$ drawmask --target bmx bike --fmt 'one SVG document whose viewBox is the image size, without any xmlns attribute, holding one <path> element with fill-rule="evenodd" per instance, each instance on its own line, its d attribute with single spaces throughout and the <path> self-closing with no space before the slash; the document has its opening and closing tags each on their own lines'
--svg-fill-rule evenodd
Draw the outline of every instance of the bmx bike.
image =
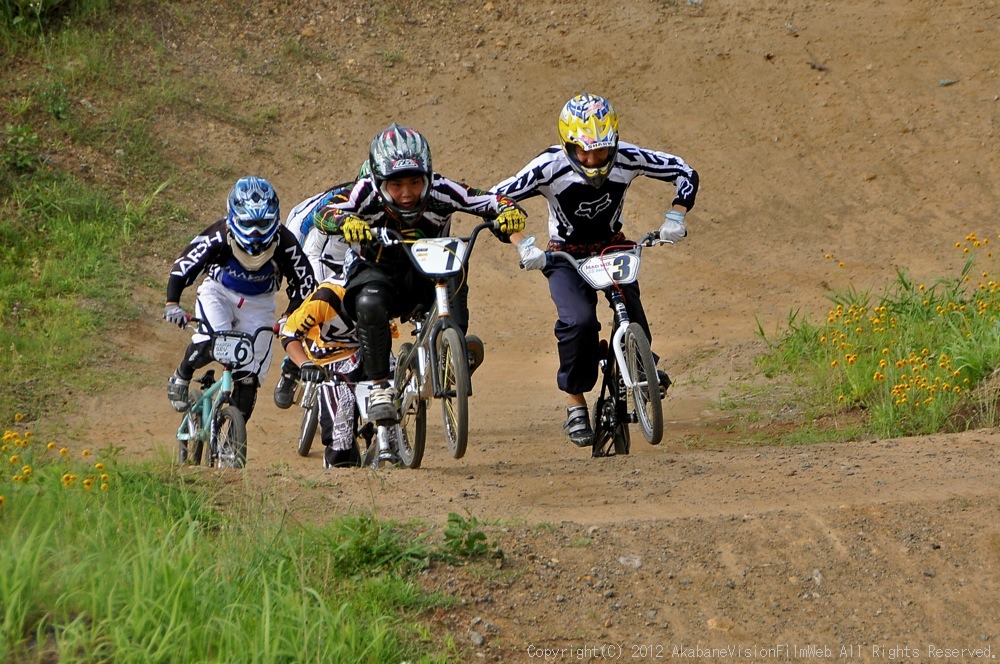
<svg viewBox="0 0 1000 664">
<path fill-rule="evenodd" d="M 427 311 L 418 310 L 408 317 L 413 325 L 414 342 L 401 345 L 397 358 L 397 365 L 393 382 L 399 404 L 398 413 L 404 441 L 409 445 L 418 464 L 423 454 L 426 437 L 427 409 L 431 399 L 441 400 L 446 445 L 454 459 L 462 458 L 467 450 L 469 431 L 468 399 L 472 392 L 469 361 L 465 335 L 451 314 L 448 283 L 458 274 L 464 274 L 478 236 L 483 230 L 496 228 L 496 221 L 485 221 L 478 224 L 468 237 L 444 237 L 407 240 L 391 229 L 373 229 L 378 242 L 385 246 L 410 245 L 405 253 L 415 268 L 434 282 L 435 300 Z"/>
<path fill-rule="evenodd" d="M 354 433 L 358 443 L 362 466 L 376 468 L 385 464 L 398 465 L 408 468 L 419 468 L 423 454 L 423 441 L 412 443 L 400 423 L 384 425 L 367 420 L 367 401 L 371 381 L 352 381 L 350 377 L 338 372 L 328 372 L 328 380 L 321 382 L 303 381 L 300 402 L 303 412 L 297 453 L 307 457 L 319 423 L 319 401 L 323 387 L 338 388 L 344 384 L 355 392 L 355 403 Z"/>
<path fill-rule="evenodd" d="M 665 392 L 661 387 L 649 341 L 641 325 L 629 319 L 620 286 L 636 282 L 638 275 L 642 248 L 671 242 L 661 241 L 656 231 L 645 234 L 636 244 L 607 246 L 600 254 L 580 259 L 562 251 L 547 252 L 550 264 L 553 259 L 564 260 L 575 268 L 586 283 L 596 290 L 604 293 L 613 312 L 613 324 L 610 338 L 601 340 L 600 370 L 602 377 L 601 388 L 593 409 L 592 457 L 599 457 L 630 454 L 629 424 L 638 423 L 645 439 L 651 445 L 660 444 L 663 433 L 662 400 Z"/>
<path fill-rule="evenodd" d="M 234 404 L 232 397 L 234 384 L 233 373 L 253 362 L 255 342 L 261 333 L 277 333 L 274 326 L 259 327 L 254 333 L 207 330 L 210 356 L 223 367 L 222 375 L 216 379 L 215 369 L 209 369 L 199 378 L 193 379 L 202 389 L 189 389 L 188 404 L 177 432 L 179 464 L 191 463 L 198 466 L 204 459 L 207 466 L 219 468 L 243 468 L 246 462 L 247 444 L 246 422 L 242 413 Z M 189 318 L 187 327 L 208 322 L 197 318 Z"/>
</svg>

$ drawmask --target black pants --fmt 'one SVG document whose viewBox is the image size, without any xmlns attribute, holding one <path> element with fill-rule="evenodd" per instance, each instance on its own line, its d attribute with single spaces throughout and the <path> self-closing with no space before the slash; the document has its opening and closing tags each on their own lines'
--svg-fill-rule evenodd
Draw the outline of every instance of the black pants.
<svg viewBox="0 0 1000 664">
<path fill-rule="evenodd" d="M 583 280 L 575 268 L 559 261 L 543 270 L 548 280 L 551 297 L 556 306 L 558 318 L 553 331 L 557 339 L 560 364 L 557 375 L 557 384 L 559 389 L 569 394 L 582 394 L 594 388 L 598 377 L 600 319 L 598 315 L 598 292 Z M 647 339 L 652 339 L 645 313 L 641 303 L 638 282 L 621 286 L 628 315 L 631 321 L 639 324 L 646 333 Z M 609 313 L 605 309 L 600 316 L 609 317 Z"/>
<path fill-rule="evenodd" d="M 347 314 L 355 319 L 364 359 L 363 365 L 366 378 L 374 381 L 383 380 L 389 377 L 391 342 L 390 320 L 396 318 L 410 318 L 417 309 L 428 310 L 434 303 L 434 282 L 411 267 L 395 271 L 390 271 L 365 263 L 355 263 L 346 283 L 345 306 Z M 468 284 L 454 279 L 449 285 L 451 316 L 464 332 L 468 330 Z"/>
</svg>

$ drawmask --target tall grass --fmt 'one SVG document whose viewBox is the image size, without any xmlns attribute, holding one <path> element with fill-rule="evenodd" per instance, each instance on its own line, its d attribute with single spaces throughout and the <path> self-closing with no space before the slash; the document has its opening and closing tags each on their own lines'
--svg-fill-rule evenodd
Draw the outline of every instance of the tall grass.
<svg viewBox="0 0 1000 664">
<path fill-rule="evenodd" d="M 213 507 L 211 494 L 191 484 L 184 475 L 163 475 L 152 470 L 118 465 L 114 459 L 35 440 L 27 433 L 9 428 L 4 437 L 0 484 L 0 660 L 118 661 L 123 662 L 399 662 L 409 658 L 429 657 L 410 622 L 435 601 L 414 583 L 414 573 L 425 565 L 431 549 L 396 526 L 368 517 L 344 518 L 323 529 L 290 526 L 254 508 L 222 514 Z"/>
<path fill-rule="evenodd" d="M 998 422 L 994 372 L 1000 367 L 1000 283 L 990 239 L 970 234 L 954 245 L 964 258 L 957 276 L 936 279 L 932 284 L 917 283 L 902 270 L 880 295 L 849 288 L 832 296 L 833 306 L 822 324 L 790 315 L 786 329 L 773 340 L 761 331 L 772 352 L 759 361 L 768 373 L 787 371 L 807 379 L 810 390 L 806 400 L 829 412 L 850 409 L 865 411 L 872 429 L 880 435 L 902 435 L 961 430 L 973 426 L 997 426 Z"/>
</svg>

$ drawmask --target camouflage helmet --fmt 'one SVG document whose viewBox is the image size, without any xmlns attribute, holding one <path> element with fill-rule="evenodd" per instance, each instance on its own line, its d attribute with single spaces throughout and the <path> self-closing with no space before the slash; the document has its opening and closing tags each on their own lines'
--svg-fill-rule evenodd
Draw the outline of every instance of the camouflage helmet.
<svg viewBox="0 0 1000 664">
<path fill-rule="evenodd" d="M 429 196 L 432 173 L 430 148 L 425 138 L 416 130 L 393 123 L 390 127 L 379 133 L 371 143 L 369 158 L 370 173 L 386 208 L 389 213 L 401 221 L 411 224 L 421 217 L 426 206 Z M 385 185 L 385 181 L 408 176 L 418 176 L 424 178 L 424 187 L 421 194 L 419 204 L 413 208 L 400 208 L 389 194 Z"/>
</svg>

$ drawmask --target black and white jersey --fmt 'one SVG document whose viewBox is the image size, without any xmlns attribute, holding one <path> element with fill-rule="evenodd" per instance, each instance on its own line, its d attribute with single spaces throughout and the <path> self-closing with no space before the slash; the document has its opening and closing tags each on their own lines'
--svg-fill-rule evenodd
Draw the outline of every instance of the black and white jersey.
<svg viewBox="0 0 1000 664">
<path fill-rule="evenodd" d="M 676 184 L 676 193 L 671 204 L 679 204 L 690 210 L 694 204 L 698 188 L 698 174 L 679 157 L 663 152 L 647 150 L 626 142 L 620 142 L 613 167 L 607 179 L 599 188 L 595 188 L 574 170 L 562 147 L 555 145 L 545 150 L 513 176 L 498 184 L 491 190 L 519 201 L 538 195 L 544 196 L 548 205 L 550 239 L 567 244 L 590 245 L 606 242 L 622 229 L 621 215 L 626 192 L 632 181 L 641 175 Z"/>
<path fill-rule="evenodd" d="M 336 199 L 323 206 L 315 214 L 317 226 L 326 233 L 338 233 L 342 219 L 348 216 L 357 216 L 367 221 L 372 228 L 388 227 L 411 239 L 446 236 L 450 233 L 451 219 L 454 212 L 464 212 L 490 220 L 495 219 L 504 209 L 515 204 L 509 197 L 471 187 L 466 184 L 451 180 L 437 173 L 433 173 L 429 193 L 429 200 L 420 218 L 412 225 L 403 224 L 387 212 L 374 181 L 369 177 L 359 179 L 343 199 Z M 401 247 L 384 248 L 375 243 L 368 243 L 362 247 L 360 257 L 363 261 L 385 265 L 395 264 L 410 267 Z"/>
<path fill-rule="evenodd" d="M 229 243 L 227 221 L 223 218 L 214 223 L 193 239 L 173 264 L 167 284 L 167 302 L 178 302 L 183 289 L 193 284 L 202 272 L 228 289 L 242 295 L 253 296 L 277 292 L 283 276 L 287 281 L 286 291 L 290 301 L 289 312 L 295 309 L 316 287 L 313 271 L 292 232 L 282 225 L 278 230 L 277 245 L 272 258 L 257 270 L 247 270 L 235 257 Z"/>
</svg>

